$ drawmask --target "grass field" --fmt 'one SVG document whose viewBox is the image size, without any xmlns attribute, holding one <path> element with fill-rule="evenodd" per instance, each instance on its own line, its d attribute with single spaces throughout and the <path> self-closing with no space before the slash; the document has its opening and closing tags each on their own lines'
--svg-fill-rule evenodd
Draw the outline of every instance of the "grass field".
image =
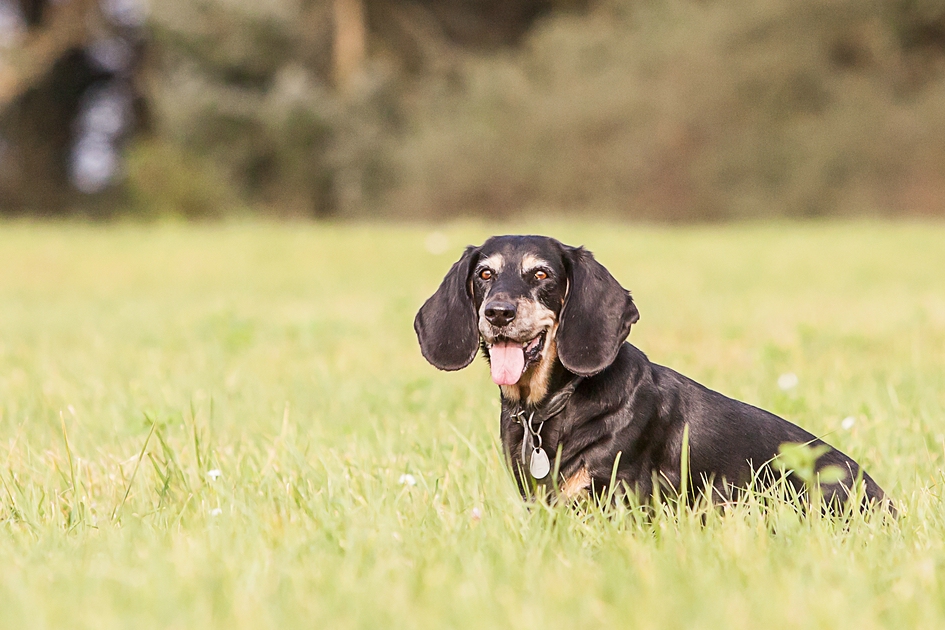
<svg viewBox="0 0 945 630">
<path fill-rule="evenodd" d="M 488 236 L 487 226 L 404 227 L 243 224 L 193 227 L 0 223 L 0 625 L 4 628 L 722 628 L 945 627 L 945 506 L 941 497 L 945 463 L 945 224 L 825 223 L 678 228 L 524 222 L 501 229 L 547 233 L 590 248 L 634 294 L 643 317 L 629 338 L 652 358 L 721 391 L 778 413 L 821 435 L 862 463 L 900 505 L 899 521 L 802 519 L 786 508 L 763 513 L 749 504 L 724 513 L 668 509 L 649 522 L 626 510 L 528 508 L 518 497 L 498 450 L 498 394 L 481 359 L 460 373 L 440 373 L 421 359 L 411 319 L 465 245 Z M 798 386 L 783 391 L 777 379 L 796 373 Z"/>
</svg>

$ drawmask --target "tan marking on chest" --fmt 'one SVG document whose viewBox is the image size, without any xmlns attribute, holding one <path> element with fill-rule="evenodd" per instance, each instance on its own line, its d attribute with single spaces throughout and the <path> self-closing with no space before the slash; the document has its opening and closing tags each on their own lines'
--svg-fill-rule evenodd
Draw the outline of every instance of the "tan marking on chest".
<svg viewBox="0 0 945 630">
<path fill-rule="evenodd" d="M 565 500 L 569 500 L 590 489 L 591 480 L 588 471 L 583 467 L 575 473 L 564 482 L 560 489 L 560 494 Z"/>
<path fill-rule="evenodd" d="M 529 404 L 537 405 L 548 395 L 548 388 L 554 362 L 557 357 L 557 352 L 555 335 L 557 327 L 556 325 L 547 333 L 546 344 L 541 360 L 530 369 L 531 375 L 527 382 L 527 388 L 526 399 Z"/>
<path fill-rule="evenodd" d="M 513 385 L 500 385 L 500 389 L 504 398 L 512 402 L 519 402 L 521 398 L 520 389 L 518 384 Z"/>
</svg>

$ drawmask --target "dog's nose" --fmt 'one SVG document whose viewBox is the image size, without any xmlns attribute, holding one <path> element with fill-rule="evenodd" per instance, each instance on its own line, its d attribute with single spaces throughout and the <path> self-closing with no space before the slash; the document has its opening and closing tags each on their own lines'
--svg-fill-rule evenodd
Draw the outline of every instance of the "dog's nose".
<svg viewBox="0 0 945 630">
<path fill-rule="evenodd" d="M 485 318 L 493 325 L 497 327 L 501 327 L 506 325 L 514 319 L 516 315 L 516 308 L 514 304 L 507 302 L 496 301 L 488 304 L 484 310 Z"/>
</svg>

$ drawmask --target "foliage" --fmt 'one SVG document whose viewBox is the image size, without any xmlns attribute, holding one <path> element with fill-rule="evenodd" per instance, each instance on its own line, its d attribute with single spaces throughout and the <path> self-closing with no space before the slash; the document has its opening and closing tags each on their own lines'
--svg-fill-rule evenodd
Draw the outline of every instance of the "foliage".
<svg viewBox="0 0 945 630">
<path fill-rule="evenodd" d="M 220 202 L 212 215 L 248 205 L 281 215 L 412 218 L 466 215 L 500 216 L 547 207 L 570 212 L 605 209 L 612 216 L 681 221 L 730 219 L 750 216 L 935 215 L 945 214 L 945 4 L 944 0 L 450 0 L 345 0 L 358 8 L 356 71 L 337 77 L 338 21 L 333 19 L 334 0 L 166 0 L 151 3 L 146 25 L 116 47 L 112 24 L 76 31 L 73 27 L 121 11 L 118 4 L 91 0 L 54 10 L 55 2 L 39 0 L 31 5 L 58 17 L 23 38 L 7 25 L 6 72 L 7 97 L 0 94 L 0 211 L 60 212 L 74 205 L 91 214 L 107 214 L 98 207 L 130 198 L 123 191 L 85 196 L 78 204 L 75 186 L 109 160 L 87 150 L 78 161 L 83 116 L 95 84 L 108 74 L 134 104 L 109 140 L 117 151 L 134 125 L 144 146 L 131 149 L 133 159 L 166 150 L 203 164 L 241 203 Z M 98 56 L 123 50 L 127 65 L 103 73 Z M 134 202 L 148 183 L 128 181 Z M 156 207 L 145 199 L 138 211 L 151 215 Z M 56 54 L 36 43 L 55 42 Z M 78 39 L 60 35 L 54 21 Z M 14 71 L 21 59 L 33 71 Z"/>
<path fill-rule="evenodd" d="M 615 215 L 673 220 L 699 220 L 757 216 L 809 216 L 847 214 L 942 214 L 945 168 L 945 80 L 941 62 L 945 36 L 943 3 L 861 2 L 854 0 L 784 0 L 705 2 L 683 0 L 625 1 L 601 2 L 588 15 L 562 15 L 539 24 L 519 51 L 485 57 L 462 57 L 452 91 L 428 83 L 407 115 L 409 131 L 392 149 L 392 169 L 400 178 L 389 194 L 392 215 L 406 210 L 434 216 L 446 210 L 501 215 L 527 207 L 579 208 L 604 206 Z"/>
<path fill-rule="evenodd" d="M 0 627 L 154 628 L 377 627 L 702 627 L 706 628 L 939 627 L 945 618 L 945 515 L 940 490 L 945 459 L 945 322 L 943 225 L 870 223 L 784 224 L 678 229 L 535 220 L 509 224 L 456 224 L 445 228 L 280 224 L 154 225 L 0 224 L 0 482 Z M 590 247 L 634 295 L 643 316 L 630 338 L 652 358 L 727 394 L 783 414 L 855 457 L 898 500 L 900 519 L 800 517 L 793 505 L 753 497 L 722 512 L 698 506 L 665 506 L 649 519 L 641 509 L 524 505 L 505 469 L 497 439 L 497 394 L 481 361 L 459 374 L 439 373 L 422 360 L 411 327 L 412 316 L 468 242 L 478 242 L 496 230 L 546 233 Z M 797 386 L 781 390 L 777 376 L 796 372 Z"/>
<path fill-rule="evenodd" d="M 323 214 L 330 209 L 330 183 L 335 171 L 330 153 L 345 120 L 330 89 L 331 3 L 284 0 L 264 2 L 195 2 L 171 0 L 155 4 L 149 25 L 155 55 L 148 98 L 154 110 L 155 132 L 164 143 L 179 146 L 181 150 L 209 162 L 226 178 L 235 193 L 258 204 L 279 206 L 297 214 Z"/>
<path fill-rule="evenodd" d="M 678 220 L 849 214 L 941 214 L 945 171 L 945 78 L 940 61 L 945 44 L 945 5 L 940 1 L 777 0 L 722 2 L 602 0 L 576 11 L 583 3 L 561 3 L 510 46 L 496 46 L 490 31 L 460 3 L 428 10 L 401 3 L 367 2 L 372 54 L 354 89 L 340 92 L 331 87 L 331 24 L 329 3 L 275 2 L 261 4 L 213 1 L 160 3 L 151 22 L 161 67 L 151 90 L 161 136 L 221 165 L 237 189 L 255 199 L 304 213 L 414 217 L 461 213 L 502 215 L 528 208 L 606 208 L 611 215 Z M 455 39 L 450 24 L 468 24 L 469 34 Z"/>
<path fill-rule="evenodd" d="M 140 141 L 128 152 L 126 165 L 127 173 L 127 190 L 138 215 L 145 217 L 176 217 L 188 219 L 220 218 L 226 208 L 236 206 L 238 198 L 223 174 L 214 168 L 214 164 L 189 154 L 180 146 L 154 141 Z"/>
</svg>

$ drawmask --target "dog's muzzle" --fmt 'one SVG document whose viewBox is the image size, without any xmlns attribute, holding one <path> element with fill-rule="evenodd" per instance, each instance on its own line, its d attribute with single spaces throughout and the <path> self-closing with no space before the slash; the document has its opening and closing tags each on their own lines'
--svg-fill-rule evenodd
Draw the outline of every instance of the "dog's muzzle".
<svg viewBox="0 0 945 630">
<path fill-rule="evenodd" d="M 539 335 L 525 342 L 521 342 L 497 338 L 495 342 L 488 348 L 489 352 L 492 380 L 499 385 L 512 385 L 516 384 L 524 372 L 533 364 L 539 360 L 544 346 L 547 331 L 542 331 Z"/>
</svg>

